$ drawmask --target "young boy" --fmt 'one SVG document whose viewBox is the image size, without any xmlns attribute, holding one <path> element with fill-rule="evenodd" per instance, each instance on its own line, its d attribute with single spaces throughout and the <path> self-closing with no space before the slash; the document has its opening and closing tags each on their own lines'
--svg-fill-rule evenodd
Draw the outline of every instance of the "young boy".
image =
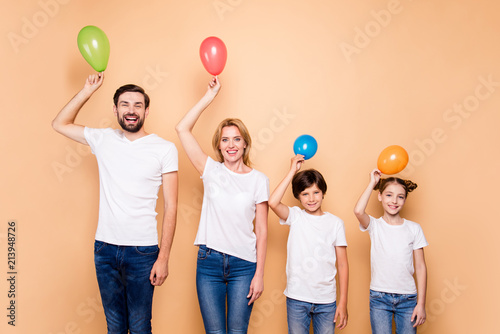
<svg viewBox="0 0 500 334">
<path fill-rule="evenodd" d="M 304 155 L 296 155 L 292 160 L 290 170 L 269 198 L 269 205 L 280 219 L 280 224 L 290 226 L 287 248 L 287 285 L 284 293 L 287 298 L 287 317 L 289 333 L 294 334 L 308 334 L 311 320 L 315 334 L 334 334 L 335 322 L 340 330 L 347 326 L 347 308 L 348 266 L 344 225 L 341 219 L 327 212 L 322 211 L 322 201 L 328 187 L 323 177 L 318 171 L 311 169 L 297 173 L 304 162 Z M 304 209 L 284 205 L 281 201 L 290 182 L 292 186 L 293 196 L 299 200 Z M 337 271 L 336 262 L 338 267 L 339 293 L 338 304 L 336 296 L 336 285 L 335 276 Z"/>
</svg>

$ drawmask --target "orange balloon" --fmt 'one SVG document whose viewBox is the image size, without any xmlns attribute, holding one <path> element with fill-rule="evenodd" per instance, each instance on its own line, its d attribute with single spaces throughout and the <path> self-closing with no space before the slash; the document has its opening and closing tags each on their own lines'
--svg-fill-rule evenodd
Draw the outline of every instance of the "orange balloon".
<svg viewBox="0 0 500 334">
<path fill-rule="evenodd" d="M 401 172 L 405 168 L 408 163 L 409 158 L 408 154 L 404 148 L 400 146 L 396 145 L 391 145 L 386 148 L 380 153 L 377 164 L 378 169 L 383 173 L 388 175 L 395 174 Z"/>
</svg>

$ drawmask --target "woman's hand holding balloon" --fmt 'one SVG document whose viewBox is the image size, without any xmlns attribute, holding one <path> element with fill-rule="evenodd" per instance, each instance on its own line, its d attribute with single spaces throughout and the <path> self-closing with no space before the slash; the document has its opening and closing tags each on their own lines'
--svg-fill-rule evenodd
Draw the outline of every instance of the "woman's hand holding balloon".
<svg viewBox="0 0 500 334">
<path fill-rule="evenodd" d="M 211 80 L 208 85 L 207 94 L 211 94 L 214 98 L 217 95 L 221 87 L 219 80 L 217 76 L 214 76 Z"/>
</svg>

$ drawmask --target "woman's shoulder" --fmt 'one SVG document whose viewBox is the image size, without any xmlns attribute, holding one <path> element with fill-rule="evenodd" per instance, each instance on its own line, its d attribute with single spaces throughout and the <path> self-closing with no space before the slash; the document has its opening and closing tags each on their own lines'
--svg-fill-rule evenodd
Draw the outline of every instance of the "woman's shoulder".
<svg viewBox="0 0 500 334">
<path fill-rule="evenodd" d="M 251 172 L 253 174 L 255 178 L 265 180 L 269 180 L 269 178 L 262 172 L 261 172 L 258 170 L 254 168 L 253 168 Z"/>
</svg>

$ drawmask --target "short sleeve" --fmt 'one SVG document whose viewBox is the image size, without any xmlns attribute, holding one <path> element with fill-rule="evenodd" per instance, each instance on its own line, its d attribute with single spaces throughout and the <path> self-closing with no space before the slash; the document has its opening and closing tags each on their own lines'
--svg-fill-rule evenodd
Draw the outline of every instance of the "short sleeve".
<svg viewBox="0 0 500 334">
<path fill-rule="evenodd" d="M 346 239 L 344 222 L 339 218 L 337 222 L 336 235 L 334 246 L 347 246 L 347 242 Z"/>
<path fill-rule="evenodd" d="M 269 178 L 265 175 L 259 172 L 258 184 L 256 188 L 255 199 L 255 203 L 257 204 L 268 201 L 269 197 L 270 190 L 269 187 Z"/>
<path fill-rule="evenodd" d="M 361 224 L 360 222 L 359 227 L 362 232 L 369 231 L 372 229 L 374 224 L 375 218 L 371 216 L 369 216 L 370 220 L 367 228 L 364 228 Z"/>
<path fill-rule="evenodd" d="M 200 178 L 203 179 L 210 175 L 211 172 L 217 168 L 218 163 L 209 156 L 208 157 L 204 167 L 203 172 Z"/>
<path fill-rule="evenodd" d="M 84 135 L 86 140 L 90 147 L 93 154 L 95 154 L 95 151 L 97 147 L 102 140 L 104 136 L 104 131 L 108 130 L 106 129 L 100 129 L 84 127 Z"/>
<path fill-rule="evenodd" d="M 168 147 L 162 159 L 162 174 L 173 172 L 178 170 L 178 153 L 177 149 L 173 143 L 169 143 Z"/>
<path fill-rule="evenodd" d="M 299 207 L 295 206 L 293 207 L 289 207 L 289 214 L 286 220 L 280 219 L 279 221 L 281 225 L 288 225 L 290 226 L 293 222 L 297 220 L 297 218 L 300 214 L 301 210 Z"/>
<path fill-rule="evenodd" d="M 426 239 L 422 229 L 420 225 L 415 223 L 416 226 L 415 237 L 413 245 L 413 250 L 415 250 L 428 246 L 428 243 Z"/>
</svg>

